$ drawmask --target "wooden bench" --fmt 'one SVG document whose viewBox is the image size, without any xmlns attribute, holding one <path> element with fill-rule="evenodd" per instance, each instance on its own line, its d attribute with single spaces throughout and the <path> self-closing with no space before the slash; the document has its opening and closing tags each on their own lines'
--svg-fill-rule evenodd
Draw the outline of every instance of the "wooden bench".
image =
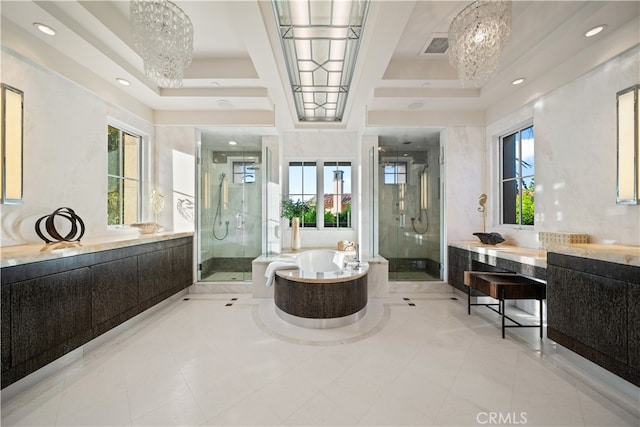
<svg viewBox="0 0 640 427">
<path fill-rule="evenodd" d="M 505 328 L 512 327 L 540 327 L 540 338 L 543 338 L 543 311 L 542 302 L 546 296 L 546 283 L 514 273 L 502 273 L 471 271 L 464 271 L 464 285 L 467 286 L 468 306 L 468 314 L 471 315 L 471 306 L 485 306 L 501 315 L 502 338 L 505 338 Z M 535 299 L 539 301 L 540 308 L 539 319 L 539 324 L 535 325 L 525 325 L 506 315 L 505 310 L 505 300 L 517 300 L 519 299 Z M 474 289 L 483 294 L 498 300 L 498 303 L 471 303 L 471 289 Z M 513 324 L 505 325 L 505 320 L 510 320 Z M 497 311 L 493 306 L 498 306 Z"/>
</svg>

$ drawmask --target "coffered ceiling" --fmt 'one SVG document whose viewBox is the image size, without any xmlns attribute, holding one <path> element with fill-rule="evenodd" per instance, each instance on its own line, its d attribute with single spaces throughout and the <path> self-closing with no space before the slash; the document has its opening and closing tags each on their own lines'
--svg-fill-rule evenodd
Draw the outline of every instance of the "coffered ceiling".
<svg viewBox="0 0 640 427">
<path fill-rule="evenodd" d="M 134 52 L 128 1 L 1 1 L 3 45 L 75 81 L 100 95 L 117 99 L 119 104 L 160 124 L 190 124 L 198 126 L 221 126 L 248 125 L 277 128 L 281 131 L 307 128 L 360 130 L 394 127 L 438 127 L 469 124 L 482 125 L 585 73 L 615 55 L 638 44 L 640 40 L 640 3 L 636 1 L 513 1 L 513 35 L 504 51 L 498 75 L 481 87 L 462 86 L 444 54 L 424 54 L 429 39 L 447 34 L 450 22 L 470 1 L 373 1 L 370 7 L 344 120 L 340 123 L 298 123 L 270 1 L 174 1 L 192 20 L 194 28 L 194 60 L 185 71 L 184 86 L 178 89 L 160 89 L 144 76 L 141 58 Z M 58 34 L 52 37 L 39 33 L 32 25 L 40 21 L 54 28 Z M 608 25 L 602 33 L 592 38 L 584 38 L 585 31 L 599 24 Z M 119 77 L 129 80 L 132 84 L 124 88 L 115 81 Z M 523 84 L 515 86 L 510 83 L 518 77 L 527 78 Z"/>
</svg>

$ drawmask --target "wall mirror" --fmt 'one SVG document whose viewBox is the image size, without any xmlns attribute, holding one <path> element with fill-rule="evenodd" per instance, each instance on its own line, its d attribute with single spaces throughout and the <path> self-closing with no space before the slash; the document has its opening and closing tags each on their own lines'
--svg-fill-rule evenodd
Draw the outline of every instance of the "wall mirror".
<svg viewBox="0 0 640 427">
<path fill-rule="evenodd" d="M 1 84 L 0 119 L 0 141 L 1 146 L 0 149 L 2 156 L 0 163 L 0 178 L 1 202 L 8 204 L 22 202 L 23 186 L 23 92 L 5 84 Z"/>
<path fill-rule="evenodd" d="M 616 203 L 621 204 L 640 204 L 640 148 L 639 144 L 640 132 L 640 112 L 638 106 L 638 93 L 640 85 L 635 85 L 617 93 L 617 192 Z"/>
</svg>

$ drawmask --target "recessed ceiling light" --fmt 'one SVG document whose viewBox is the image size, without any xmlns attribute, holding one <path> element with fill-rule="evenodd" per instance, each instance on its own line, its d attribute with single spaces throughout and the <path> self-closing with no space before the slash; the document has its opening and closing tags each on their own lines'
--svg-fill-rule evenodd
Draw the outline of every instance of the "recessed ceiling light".
<svg viewBox="0 0 640 427">
<path fill-rule="evenodd" d="M 233 141 L 229 141 L 229 145 L 237 145 L 237 142 L 232 140 Z"/>
<path fill-rule="evenodd" d="M 592 28 L 585 33 L 584 36 L 587 37 L 592 37 L 598 34 L 603 31 L 606 27 L 608 25 L 603 24 Z"/>
<path fill-rule="evenodd" d="M 519 85 L 523 83 L 526 79 L 524 78 L 518 78 L 514 80 L 511 83 L 514 85 Z"/>
<path fill-rule="evenodd" d="M 56 31 L 54 29 L 47 25 L 41 23 L 35 22 L 34 21 L 33 26 L 41 32 L 47 35 L 52 36 L 56 35 Z"/>
<path fill-rule="evenodd" d="M 411 109 L 417 109 L 422 107 L 423 105 L 424 107 L 424 102 L 422 101 L 416 101 L 408 105 L 408 108 Z"/>
<path fill-rule="evenodd" d="M 127 80 L 123 78 L 116 78 L 116 81 L 121 85 L 125 86 L 129 86 L 130 84 L 131 83 Z"/>
</svg>

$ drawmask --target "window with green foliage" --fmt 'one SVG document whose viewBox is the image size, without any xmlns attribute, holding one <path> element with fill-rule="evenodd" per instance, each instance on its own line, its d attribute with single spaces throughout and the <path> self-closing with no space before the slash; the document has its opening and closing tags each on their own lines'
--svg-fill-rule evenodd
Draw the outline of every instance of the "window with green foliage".
<svg viewBox="0 0 640 427">
<path fill-rule="evenodd" d="M 288 184 L 289 190 L 288 197 L 282 207 L 291 207 L 283 210 L 283 216 L 288 217 L 287 211 L 304 208 L 301 217 L 301 226 L 309 228 L 352 228 L 352 207 L 351 198 L 352 194 L 351 179 L 352 171 L 351 162 L 334 161 L 301 162 L 295 161 L 289 163 L 288 175 Z"/>
<path fill-rule="evenodd" d="M 307 206 L 301 220 L 301 227 L 316 227 L 317 223 L 317 169 L 316 162 L 289 162 L 289 199 L 294 202 L 304 202 Z"/>
<path fill-rule="evenodd" d="M 501 164 L 502 224 L 534 225 L 534 197 L 535 193 L 534 166 L 534 126 L 528 126 L 501 138 Z"/>
<path fill-rule="evenodd" d="M 347 228 L 351 227 L 351 162 L 324 162 L 323 172 L 324 188 L 323 196 L 324 208 L 324 228 Z"/>
<path fill-rule="evenodd" d="M 127 132 L 112 126 L 108 126 L 107 150 L 108 154 L 107 225 L 118 225 L 131 224 L 139 221 L 141 206 L 140 194 L 141 144 L 141 137 Z"/>
</svg>

